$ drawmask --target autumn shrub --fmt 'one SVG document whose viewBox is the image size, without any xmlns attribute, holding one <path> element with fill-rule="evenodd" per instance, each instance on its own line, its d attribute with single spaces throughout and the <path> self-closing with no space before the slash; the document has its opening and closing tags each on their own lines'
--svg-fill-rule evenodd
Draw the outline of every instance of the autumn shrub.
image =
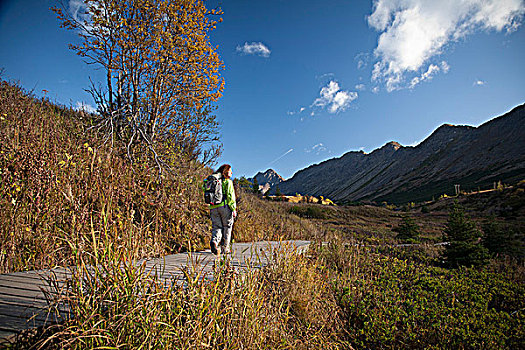
<svg viewBox="0 0 525 350">
<path fill-rule="evenodd" d="M 201 200 L 200 184 L 205 172 L 202 165 L 185 159 L 183 154 L 174 149 L 168 161 L 174 172 L 159 175 L 145 148 L 132 165 L 126 157 L 125 148 L 115 144 L 111 147 L 97 134 L 89 131 L 91 119 L 88 114 L 52 104 L 46 100 L 37 100 L 15 85 L 2 81 L 0 85 L 0 208 L 0 273 L 70 264 L 72 253 L 68 240 L 83 246 L 86 238 L 91 236 L 110 237 L 116 245 L 132 251 L 135 257 L 155 256 L 187 249 L 190 243 L 195 248 L 205 247 L 208 228 L 207 212 Z"/>
</svg>

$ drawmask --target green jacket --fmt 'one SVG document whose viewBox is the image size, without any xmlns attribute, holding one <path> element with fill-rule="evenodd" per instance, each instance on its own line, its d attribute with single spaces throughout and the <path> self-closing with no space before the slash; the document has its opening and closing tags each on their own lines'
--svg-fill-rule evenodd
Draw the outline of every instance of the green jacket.
<svg viewBox="0 0 525 350">
<path fill-rule="evenodd" d="M 233 181 L 230 179 L 223 179 L 222 182 L 223 196 L 223 200 L 220 204 L 214 205 L 210 205 L 210 209 L 216 208 L 220 207 L 224 205 L 228 205 L 231 210 L 234 211 L 236 210 L 236 199 L 235 192 L 233 184 Z"/>
</svg>

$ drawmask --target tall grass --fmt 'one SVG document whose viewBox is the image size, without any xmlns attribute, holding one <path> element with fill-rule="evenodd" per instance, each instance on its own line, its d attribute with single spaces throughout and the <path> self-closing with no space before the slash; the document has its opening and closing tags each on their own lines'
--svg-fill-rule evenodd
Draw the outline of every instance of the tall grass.
<svg viewBox="0 0 525 350">
<path fill-rule="evenodd" d="M 235 240 L 239 242 L 266 240 L 297 239 L 313 240 L 320 239 L 326 235 L 326 229 L 321 225 L 291 214 L 287 208 L 287 203 L 281 203 L 282 205 L 260 199 L 255 195 L 239 188 L 236 192 L 240 194 L 238 212 L 239 216 L 234 225 L 233 234 Z"/>
<path fill-rule="evenodd" d="M 99 237 L 110 237 L 115 246 L 130 250 L 135 258 L 160 255 L 187 249 L 189 241 L 194 248 L 205 247 L 208 230 L 207 211 L 201 202 L 199 186 L 206 170 L 200 165 L 186 160 L 175 150 L 171 161 L 175 173 L 160 178 L 145 152 L 131 164 L 119 145 L 110 146 L 101 142 L 100 136 L 88 131 L 91 119 L 88 115 L 55 105 L 46 100 L 38 100 L 23 92 L 18 86 L 2 81 L 0 85 L 0 217 L 0 273 L 52 267 L 71 264 L 73 253 L 67 241 L 72 241 L 81 249 L 90 249 L 87 243 L 93 232 Z"/>
<path fill-rule="evenodd" d="M 145 270 L 145 264 L 137 265 L 129 252 L 114 249 L 109 242 L 94 242 L 93 253 L 77 252 L 71 278 L 63 299 L 58 301 L 70 311 L 70 318 L 62 324 L 54 326 L 51 332 L 35 336 L 26 343 L 34 348 L 109 349 L 284 349 L 339 348 L 344 345 L 340 340 L 342 331 L 335 299 L 322 294 L 331 288 L 320 270 L 321 266 L 296 253 L 291 248 L 270 252 L 270 264 L 267 269 L 248 268 L 240 273 L 234 270 L 228 258 L 216 261 L 212 280 L 206 276 L 198 264 L 190 262 L 188 270 L 184 270 L 184 280 L 162 280 L 154 273 Z"/>
<path fill-rule="evenodd" d="M 346 245 L 341 241 L 332 241 L 327 244 L 314 244 L 306 255 L 283 250 L 269 254 L 270 264 L 264 269 L 248 269 L 240 274 L 235 272 L 227 259 L 217 261 L 212 279 L 206 278 L 198 265 L 190 264 L 183 281 L 163 280 L 145 270 L 143 265 L 136 265 L 130 254 L 107 247 L 94 254 L 79 254 L 65 301 L 71 311 L 71 318 L 46 335 L 34 338 L 28 343 L 35 347 L 63 348 L 190 349 L 313 349 L 421 349 L 516 349 L 522 347 L 525 334 L 522 325 L 525 320 L 523 295 L 525 276 L 523 267 L 507 262 L 496 262 L 482 269 L 466 269 L 450 270 L 408 260 L 402 260 L 374 249 Z"/>
</svg>

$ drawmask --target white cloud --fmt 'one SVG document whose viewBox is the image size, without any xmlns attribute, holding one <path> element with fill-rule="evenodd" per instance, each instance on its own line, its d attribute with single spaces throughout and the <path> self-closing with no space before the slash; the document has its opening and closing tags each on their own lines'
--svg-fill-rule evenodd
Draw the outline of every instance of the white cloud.
<svg viewBox="0 0 525 350">
<path fill-rule="evenodd" d="M 317 155 L 321 154 L 320 153 L 328 151 L 326 147 L 325 147 L 323 143 L 319 143 L 315 145 L 308 149 L 304 149 L 305 153 L 314 153 Z"/>
<path fill-rule="evenodd" d="M 441 68 L 444 73 L 448 73 L 449 69 L 450 71 L 450 67 L 449 65 L 446 61 L 442 61 L 441 64 Z"/>
<path fill-rule="evenodd" d="M 307 109 L 305 107 L 301 107 L 298 111 L 288 111 L 287 114 L 291 116 L 293 115 L 300 114 Z"/>
<path fill-rule="evenodd" d="M 344 110 L 349 107 L 351 102 L 356 99 L 358 96 L 357 92 L 345 91 L 341 90 L 338 83 L 332 80 L 326 86 L 321 89 L 320 93 L 320 97 L 313 102 L 312 106 L 324 108 L 327 107 L 330 113 L 336 113 Z"/>
<path fill-rule="evenodd" d="M 97 109 L 94 107 L 88 104 L 86 104 L 83 102 L 77 101 L 74 107 L 75 110 L 80 111 L 84 111 L 88 113 L 96 113 Z"/>
<path fill-rule="evenodd" d="M 356 90 L 361 91 L 365 90 L 366 88 L 367 87 L 363 84 L 357 84 L 355 87 Z"/>
<path fill-rule="evenodd" d="M 476 86 L 482 86 L 486 84 L 486 82 L 482 80 L 478 80 L 474 82 L 473 85 Z"/>
<path fill-rule="evenodd" d="M 323 79 L 328 78 L 332 79 L 335 75 L 334 73 L 326 73 L 319 76 L 316 76 L 316 79 L 319 80 L 325 80 Z"/>
<path fill-rule="evenodd" d="M 252 43 L 245 42 L 243 46 L 238 45 L 236 49 L 237 52 L 248 55 L 255 55 L 267 58 L 271 55 L 271 51 L 266 45 L 261 42 L 250 42 Z"/>
<path fill-rule="evenodd" d="M 441 69 L 439 66 L 432 64 L 428 67 L 427 71 L 422 74 L 418 77 L 414 77 L 411 81 L 410 86 L 410 88 L 414 88 L 417 84 L 426 80 L 432 80 L 433 76 L 438 73 Z"/>
<path fill-rule="evenodd" d="M 431 60 L 442 53 L 446 45 L 479 30 L 492 30 L 501 31 L 505 29 L 509 32 L 517 29 L 525 12 L 524 0 L 375 0 L 373 13 L 368 17 L 369 25 L 381 33 L 374 53 L 377 59 L 373 69 L 372 80 L 384 83 L 388 91 L 396 90 L 407 86 L 405 82 L 408 78 L 410 82 L 407 87 L 413 87 L 414 75 L 420 80 L 430 80 L 431 75 L 439 71 L 447 72 L 449 68 L 448 64 L 439 66 Z M 421 74 L 422 69 L 427 73 L 432 66 L 438 66 L 438 71 L 434 67 L 426 79 Z"/>
<path fill-rule="evenodd" d="M 90 16 L 88 11 L 88 7 L 86 5 L 83 0 L 70 0 L 69 3 L 69 10 L 74 20 L 81 22 L 84 21 L 88 21 L 90 20 Z"/>
<path fill-rule="evenodd" d="M 80 25 L 78 31 L 86 35 L 93 30 L 92 16 L 92 12 L 90 12 L 90 7 L 96 8 L 104 13 L 106 12 L 106 6 L 100 6 L 100 3 L 91 3 L 87 5 L 84 0 L 69 0 L 69 11 L 74 21 L 78 22 Z"/>
<path fill-rule="evenodd" d="M 367 67 L 370 60 L 370 55 L 369 53 L 361 52 L 354 57 L 354 60 L 357 61 L 357 67 L 359 70 Z"/>
</svg>

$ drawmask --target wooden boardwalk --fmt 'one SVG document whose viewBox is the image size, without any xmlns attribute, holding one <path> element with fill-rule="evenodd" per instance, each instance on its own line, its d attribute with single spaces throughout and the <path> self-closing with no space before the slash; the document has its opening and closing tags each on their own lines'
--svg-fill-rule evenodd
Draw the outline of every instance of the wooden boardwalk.
<svg viewBox="0 0 525 350">
<path fill-rule="evenodd" d="M 29 329 L 53 324 L 61 321 L 60 316 L 48 314 L 48 297 L 51 289 L 48 282 L 53 275 L 59 284 L 63 284 L 70 274 L 69 270 L 64 268 L 57 269 L 20 272 L 0 275 L 0 345 L 21 331 Z M 217 257 L 208 250 L 199 252 L 175 254 L 159 258 L 145 260 L 146 264 L 145 272 L 156 271 L 161 280 L 183 280 L 183 269 L 187 268 L 189 262 L 196 263 L 205 274 L 211 276 L 214 263 Z M 232 248 L 231 265 L 236 269 L 241 270 L 249 265 L 253 267 L 260 267 L 266 265 L 268 261 L 267 256 L 269 252 L 286 247 L 299 251 L 306 250 L 310 242 L 306 241 L 292 241 L 274 242 L 265 241 L 250 243 L 234 243 Z M 145 261 L 139 261 L 139 265 Z M 64 310 L 59 310 L 64 314 Z"/>
</svg>

